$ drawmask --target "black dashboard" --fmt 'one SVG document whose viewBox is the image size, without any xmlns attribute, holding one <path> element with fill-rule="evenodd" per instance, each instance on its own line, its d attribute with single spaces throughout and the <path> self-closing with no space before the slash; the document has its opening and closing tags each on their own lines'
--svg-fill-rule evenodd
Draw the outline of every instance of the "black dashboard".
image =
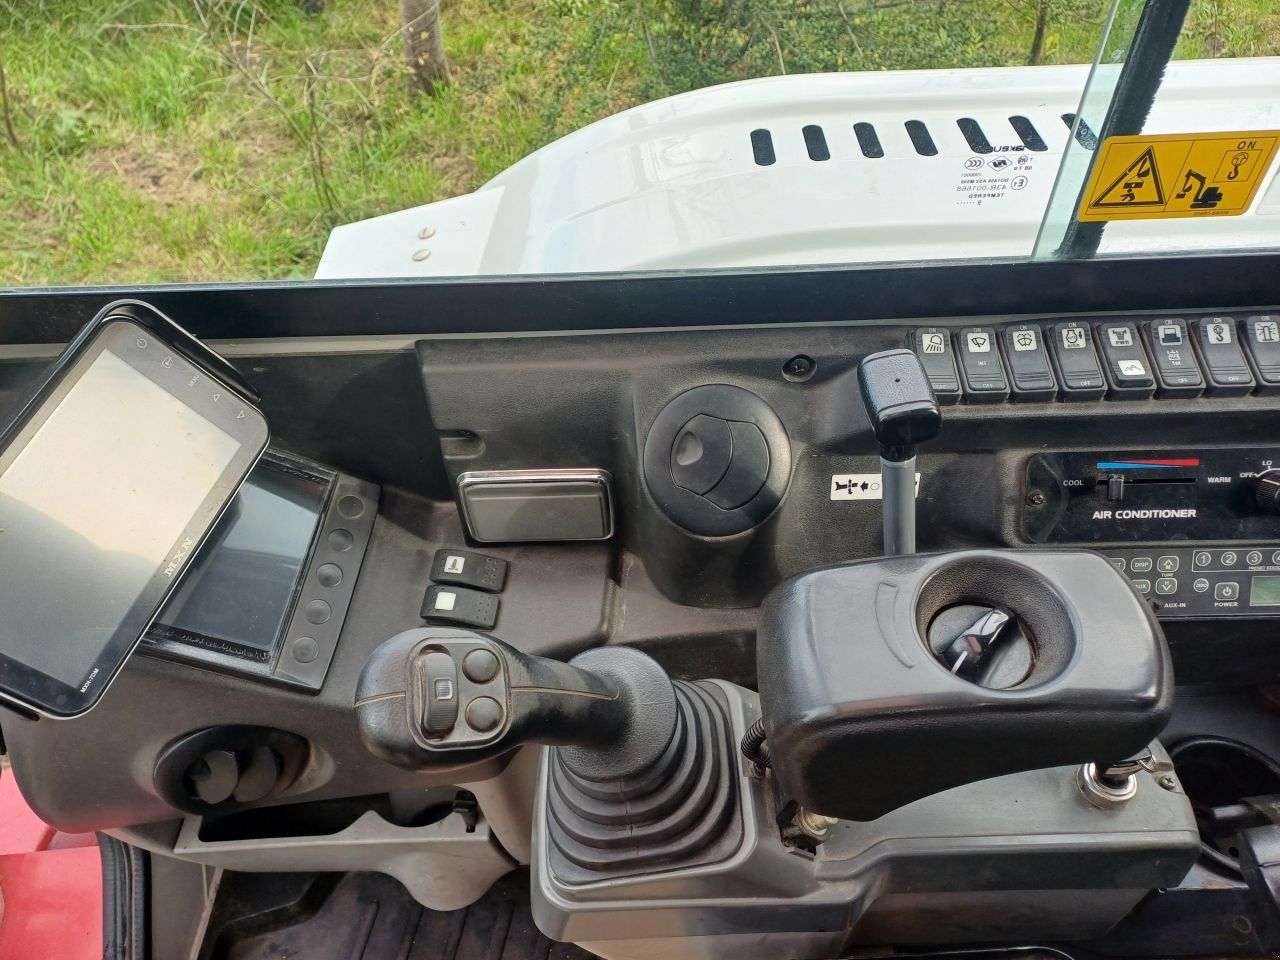
<svg viewBox="0 0 1280 960">
<path fill-rule="evenodd" d="M 474 624 L 523 652 L 563 659 L 594 646 L 627 644 L 646 650 L 676 676 L 754 683 L 757 606 L 784 579 L 823 566 L 882 555 L 877 447 L 857 390 L 856 361 L 871 352 L 905 346 L 916 351 L 944 408 L 941 434 L 920 450 L 917 498 L 919 550 L 1059 545 L 1099 551 L 1123 571 L 1166 628 L 1180 685 L 1223 683 L 1275 673 L 1272 618 L 1280 614 L 1280 521 L 1269 472 L 1279 455 L 1280 359 L 1270 257 L 1196 261 L 1198 276 L 1215 267 L 1215 284 L 1191 283 L 1191 266 L 1157 262 L 1131 283 L 1114 263 L 929 268 L 925 284 L 890 270 L 712 276 L 335 287 L 319 311 L 314 288 L 171 289 L 152 295 L 260 385 L 284 475 L 317 483 L 306 533 L 283 568 L 260 556 L 263 590 L 277 574 L 268 626 L 247 640 L 176 617 L 158 629 L 93 713 L 76 721 L 0 721 L 21 785 L 39 814 L 62 829 L 89 830 L 151 823 L 220 807 L 187 793 L 177 761 L 191 736 L 228 729 L 227 750 L 271 735 L 298 757 L 265 792 L 226 802 L 281 804 L 384 793 L 480 779 L 477 769 L 407 773 L 368 752 L 351 717 L 352 692 L 369 654 L 391 635 L 429 623 Z M 107 295 L 14 294 L 1 304 L 0 412 L 14 409 L 85 306 Z M 33 757 L 59 758 L 26 770 Z"/>
</svg>

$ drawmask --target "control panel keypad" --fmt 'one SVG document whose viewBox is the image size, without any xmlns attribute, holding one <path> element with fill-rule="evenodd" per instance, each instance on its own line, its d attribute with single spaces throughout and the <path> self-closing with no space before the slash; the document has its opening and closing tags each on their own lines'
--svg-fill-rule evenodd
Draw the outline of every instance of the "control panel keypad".
<svg viewBox="0 0 1280 960">
<path fill-rule="evenodd" d="M 1113 548 L 1103 551 L 1113 565 L 1128 577 L 1136 592 L 1153 601 L 1160 618 L 1187 618 L 1280 616 L 1280 543 L 1223 547 L 1197 547 Z"/>
<path fill-rule="evenodd" d="M 996 326 L 913 328 L 906 339 L 923 364 L 940 402 L 988 403 L 1005 401 L 1036 402 L 1095 400 L 1189 399 L 1205 394 L 1218 398 L 1255 394 L 1280 394 L 1280 313 L 1243 316 L 1159 317 L 1118 318 L 1094 322 L 1082 319 L 1035 323 L 1019 322 Z"/>
</svg>

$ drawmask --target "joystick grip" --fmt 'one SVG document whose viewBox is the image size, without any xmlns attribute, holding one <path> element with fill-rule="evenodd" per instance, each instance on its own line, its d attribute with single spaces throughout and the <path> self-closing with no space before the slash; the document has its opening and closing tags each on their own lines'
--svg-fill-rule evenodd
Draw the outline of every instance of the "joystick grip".
<svg viewBox="0 0 1280 960">
<path fill-rule="evenodd" d="M 497 639 L 455 628 L 421 628 L 400 633 L 376 649 L 361 674 L 354 702 L 363 740 L 372 752 L 395 764 L 413 769 L 469 763 L 496 757 L 526 743 L 593 745 L 608 743 L 619 737 L 631 722 L 632 709 L 624 684 L 558 661 L 523 654 Z"/>
</svg>

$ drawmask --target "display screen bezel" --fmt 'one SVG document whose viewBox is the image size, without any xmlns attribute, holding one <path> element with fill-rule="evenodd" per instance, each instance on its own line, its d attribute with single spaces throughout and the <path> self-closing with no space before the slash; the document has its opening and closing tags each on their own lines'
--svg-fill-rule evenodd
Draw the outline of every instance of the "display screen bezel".
<svg viewBox="0 0 1280 960">
<path fill-rule="evenodd" d="M 105 646 L 90 659 L 78 685 L 67 684 L 0 650 L 0 699 L 54 717 L 82 714 L 96 704 L 152 622 L 185 568 L 265 449 L 270 436 L 265 419 L 240 391 L 215 373 L 216 367 L 194 363 L 182 338 L 186 332 L 144 304 L 132 303 L 122 310 L 105 309 L 66 350 L 32 400 L 0 438 L 0 473 L 39 436 L 41 428 L 99 357 L 106 350 L 240 444 L 170 550 L 168 561 L 154 572 Z M 90 483 L 95 471 L 90 466 L 82 471 Z M 75 590 L 75 583 L 67 583 L 68 594 Z"/>
<path fill-rule="evenodd" d="M 282 621 L 270 647 L 265 649 L 208 633 L 160 622 L 164 609 L 159 610 L 144 639 L 143 652 L 167 654 L 184 661 L 232 666 L 237 669 L 269 674 L 278 661 L 283 641 L 288 633 L 290 620 L 314 557 L 317 541 L 323 529 L 337 477 L 335 471 L 280 450 L 268 449 L 244 482 L 252 486 L 258 473 L 291 475 L 316 486 L 320 493 L 314 526 L 287 603 Z M 187 565 L 187 572 L 191 575 L 206 552 L 215 552 L 222 547 L 212 535 Z"/>
</svg>

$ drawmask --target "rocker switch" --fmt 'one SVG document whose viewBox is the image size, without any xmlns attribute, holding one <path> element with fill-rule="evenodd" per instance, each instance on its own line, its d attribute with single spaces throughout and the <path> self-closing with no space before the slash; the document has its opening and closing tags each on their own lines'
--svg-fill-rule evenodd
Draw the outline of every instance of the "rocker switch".
<svg viewBox="0 0 1280 960">
<path fill-rule="evenodd" d="M 1242 396 L 1253 392 L 1255 380 L 1242 351 L 1235 323 L 1231 317 L 1207 317 L 1196 322 L 1196 346 L 1203 360 L 1208 384 L 1207 393 L 1219 396 Z"/>
<path fill-rule="evenodd" d="M 441 585 L 431 585 L 426 593 L 420 615 L 424 619 L 436 622 L 469 626 L 487 630 L 493 628 L 496 622 L 499 608 L 499 598 L 491 594 L 467 588 Z"/>
<path fill-rule="evenodd" d="M 1155 382 L 1151 365 L 1143 346 L 1136 325 L 1130 322 L 1110 322 L 1099 324 L 1096 331 L 1098 344 L 1101 350 L 1110 386 L 1110 396 L 1115 399 L 1148 399 L 1154 394 Z"/>
<path fill-rule="evenodd" d="M 471 551 L 451 548 L 445 548 L 437 551 L 434 557 L 429 579 L 437 583 L 468 587 L 495 593 L 502 591 L 508 570 L 508 561 Z"/>
</svg>

